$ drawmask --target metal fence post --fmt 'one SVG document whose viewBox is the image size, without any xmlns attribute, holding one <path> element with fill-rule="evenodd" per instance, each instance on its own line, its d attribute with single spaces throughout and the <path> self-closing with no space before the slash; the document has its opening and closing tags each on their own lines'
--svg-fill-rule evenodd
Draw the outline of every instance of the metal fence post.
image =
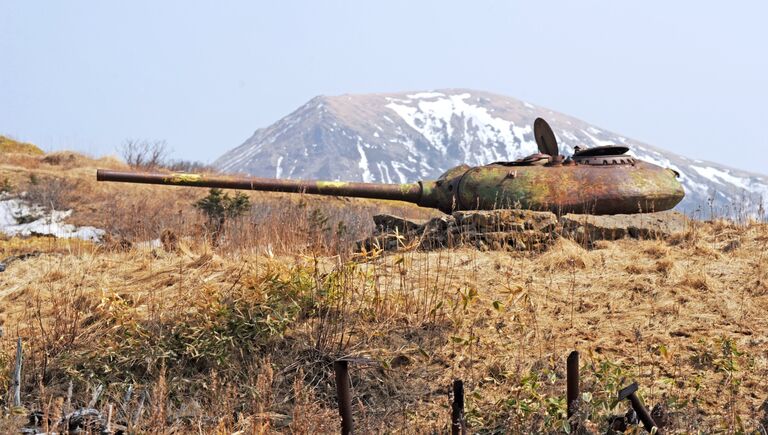
<svg viewBox="0 0 768 435">
<path fill-rule="evenodd" d="M 348 361 L 344 360 L 338 360 L 334 362 L 334 367 L 337 391 L 337 395 L 339 408 L 339 413 L 341 417 L 341 435 L 348 435 L 353 433 L 353 426 L 350 384 L 348 365 Z"/>
<path fill-rule="evenodd" d="M 453 396 L 451 426 L 451 431 L 452 435 L 466 435 L 466 424 L 464 418 L 464 386 L 462 380 L 456 379 L 453 383 Z"/>
<path fill-rule="evenodd" d="M 572 351 L 567 358 L 567 381 L 567 416 L 570 422 L 571 419 L 578 410 L 580 376 L 579 371 L 579 351 Z"/>
</svg>

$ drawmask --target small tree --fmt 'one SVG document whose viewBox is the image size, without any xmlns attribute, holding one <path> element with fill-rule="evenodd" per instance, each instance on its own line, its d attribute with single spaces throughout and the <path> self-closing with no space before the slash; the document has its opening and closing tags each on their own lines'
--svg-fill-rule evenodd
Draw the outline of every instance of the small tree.
<svg viewBox="0 0 768 435">
<path fill-rule="evenodd" d="M 217 244 L 222 234 L 226 221 L 243 215 L 251 206 L 250 201 L 248 196 L 240 192 L 236 193 L 234 197 L 230 197 L 228 193 L 223 193 L 221 189 L 215 188 L 211 188 L 208 195 L 194 203 L 194 207 L 201 211 L 207 217 L 206 227 L 210 233 L 213 243 Z"/>
</svg>

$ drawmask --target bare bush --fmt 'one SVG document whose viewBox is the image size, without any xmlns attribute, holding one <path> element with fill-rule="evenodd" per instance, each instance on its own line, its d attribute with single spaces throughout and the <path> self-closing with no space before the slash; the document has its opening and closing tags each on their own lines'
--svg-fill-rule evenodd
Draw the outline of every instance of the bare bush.
<svg viewBox="0 0 768 435">
<path fill-rule="evenodd" d="M 172 160 L 165 163 L 164 167 L 173 171 L 188 172 L 192 173 L 211 172 L 215 170 L 209 165 L 199 161 L 179 160 Z"/>
<path fill-rule="evenodd" d="M 73 197 L 75 197 L 80 184 L 77 179 L 46 177 L 39 177 L 34 174 L 32 174 L 26 187 L 26 192 L 25 199 L 31 203 L 39 205 L 46 209 L 62 210 L 70 208 Z"/>
<path fill-rule="evenodd" d="M 152 141 L 144 140 L 128 139 L 120 146 L 119 151 L 126 163 L 133 168 L 152 169 L 164 166 L 170 152 L 166 142 L 162 140 Z"/>
</svg>

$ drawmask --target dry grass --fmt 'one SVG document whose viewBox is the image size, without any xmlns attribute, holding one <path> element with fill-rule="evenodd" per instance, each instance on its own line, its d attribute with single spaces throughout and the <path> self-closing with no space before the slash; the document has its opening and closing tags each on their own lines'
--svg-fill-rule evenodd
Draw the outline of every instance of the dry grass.
<svg viewBox="0 0 768 435">
<path fill-rule="evenodd" d="M 42 150 L 36 146 L 30 143 L 21 142 L 5 136 L 0 135 L 0 153 L 16 153 L 23 154 L 40 155 L 44 154 Z"/>
<path fill-rule="evenodd" d="M 117 409 L 115 419 L 143 432 L 333 433 L 338 426 L 331 361 L 342 355 L 365 356 L 373 365 L 352 366 L 355 422 L 360 433 L 444 433 L 448 430 L 450 382 L 457 377 L 466 381 L 468 422 L 473 432 L 558 432 L 565 429 L 564 377 L 565 357 L 573 348 L 582 351 L 582 390 L 590 393 L 580 415 L 605 430 L 608 416 L 625 412 L 625 405 L 612 403 L 617 390 L 637 378 L 645 402 L 669 407 L 673 432 L 736 432 L 758 428 L 768 396 L 768 260 L 765 253 L 768 231 L 766 224 L 703 223 L 671 240 L 598 242 L 591 251 L 563 238 L 545 253 L 487 252 L 465 249 L 428 252 L 408 251 L 355 262 L 348 254 L 346 239 L 334 232 L 338 221 L 348 225 L 348 239 L 370 230 L 366 218 L 392 204 L 265 195 L 251 197 L 260 207 L 251 218 L 231 224 L 228 241 L 214 249 L 207 245 L 199 218 L 189 206 L 206 192 L 184 189 L 94 184 L 90 168 L 73 166 L 58 175 L 79 179 L 78 220 L 106 228 L 134 244 L 129 249 L 99 250 L 88 244 L 36 239 L 0 241 L 1 257 L 36 250 L 43 254 L 13 263 L 0 277 L 0 320 L 5 333 L 0 342 L 0 388 L 8 388 L 16 335 L 27 342 L 23 390 L 24 406 L 56 414 L 67 411 L 67 387 L 73 384 L 72 407 L 86 405 L 99 384 L 105 389 L 95 406 Z M 164 229 L 178 236 L 169 250 L 139 243 L 159 237 Z M 49 172 L 48 163 L 38 162 L 35 171 Z M 739 248 L 723 249 L 733 239 L 739 239 Z M 10 416 L 2 421 L 6 428 L 16 422 Z M 319 221 L 331 230 L 317 230 Z"/>
<path fill-rule="evenodd" d="M 540 264 L 550 271 L 561 271 L 573 269 L 583 269 L 591 267 L 593 264 L 592 254 L 577 243 L 564 238 L 559 238 L 548 251 L 541 256 L 540 260 Z"/>
<path fill-rule="evenodd" d="M 706 292 L 712 288 L 711 279 L 706 272 L 697 272 L 695 273 L 687 273 L 680 282 L 679 285 L 692 289 Z"/>
</svg>

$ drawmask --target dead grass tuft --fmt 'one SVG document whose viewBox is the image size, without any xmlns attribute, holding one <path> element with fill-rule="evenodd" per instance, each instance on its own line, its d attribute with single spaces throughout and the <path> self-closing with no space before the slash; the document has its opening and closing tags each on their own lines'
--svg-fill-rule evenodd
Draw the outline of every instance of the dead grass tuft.
<svg viewBox="0 0 768 435">
<path fill-rule="evenodd" d="M 741 241 L 738 239 L 732 239 L 725 243 L 720 249 L 721 252 L 726 253 L 730 253 L 737 250 L 741 247 Z"/>
<path fill-rule="evenodd" d="M 761 277 L 754 280 L 754 282 L 751 286 L 751 294 L 757 297 L 764 296 L 768 295 L 768 281 L 765 277 Z"/>
<path fill-rule="evenodd" d="M 682 279 L 678 285 L 705 292 L 710 290 L 712 286 L 711 279 L 707 273 L 703 271 L 699 271 L 697 272 L 690 272 L 685 274 Z"/>
<path fill-rule="evenodd" d="M 663 259 L 656 262 L 654 269 L 656 272 L 664 274 L 669 275 L 675 266 L 675 262 L 667 259 Z"/>
<path fill-rule="evenodd" d="M 591 253 L 578 244 L 565 238 L 560 238 L 540 257 L 540 264 L 545 268 L 552 271 L 557 270 L 585 269 L 593 266 L 593 261 Z"/>
<path fill-rule="evenodd" d="M 707 222 L 711 231 L 716 233 L 731 232 L 738 232 L 743 229 L 743 225 L 732 220 L 723 218 L 719 218 Z"/>
<path fill-rule="evenodd" d="M 670 251 L 668 247 L 664 243 L 660 241 L 654 241 L 651 245 L 644 248 L 642 252 L 650 257 L 655 259 L 659 259 L 664 258 L 668 256 Z"/>
<path fill-rule="evenodd" d="M 698 236 L 696 227 L 692 227 L 684 231 L 672 234 L 666 239 L 668 244 L 672 246 L 686 245 L 697 239 Z"/>
<path fill-rule="evenodd" d="M 592 243 L 592 249 L 599 250 L 606 249 L 612 246 L 612 242 L 607 240 L 597 240 Z"/>
<path fill-rule="evenodd" d="M 695 244 L 692 248 L 692 255 L 698 258 L 703 258 L 712 260 L 716 260 L 721 258 L 721 254 L 712 247 L 711 244 L 707 244 L 699 242 Z"/>
</svg>

